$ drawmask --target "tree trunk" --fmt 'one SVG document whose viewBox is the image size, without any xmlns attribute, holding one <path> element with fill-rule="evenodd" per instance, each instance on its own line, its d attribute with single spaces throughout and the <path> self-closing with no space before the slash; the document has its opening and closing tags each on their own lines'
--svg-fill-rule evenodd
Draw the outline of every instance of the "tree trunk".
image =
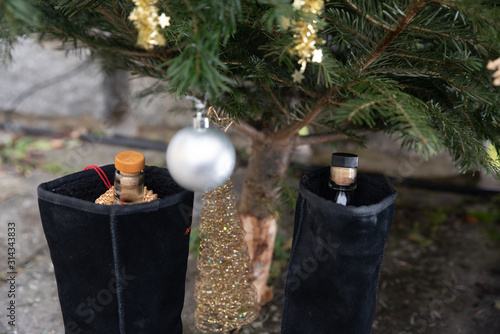
<svg viewBox="0 0 500 334">
<path fill-rule="evenodd" d="M 241 219 L 246 233 L 246 239 L 252 264 L 254 269 L 252 280 L 257 289 L 258 302 L 262 305 L 271 300 L 273 296 L 272 289 L 267 286 L 273 255 L 277 226 L 274 203 L 276 203 L 277 193 L 276 184 L 279 178 L 284 177 L 288 168 L 295 145 L 293 139 L 287 138 L 278 138 L 272 133 L 252 139 L 252 149 L 240 202 Z"/>
</svg>

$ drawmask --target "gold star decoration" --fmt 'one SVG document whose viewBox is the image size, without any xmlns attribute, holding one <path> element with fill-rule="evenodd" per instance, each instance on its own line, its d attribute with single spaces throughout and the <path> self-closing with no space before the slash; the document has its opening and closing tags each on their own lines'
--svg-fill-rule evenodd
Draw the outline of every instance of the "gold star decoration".
<svg viewBox="0 0 500 334">
<path fill-rule="evenodd" d="M 289 29 L 291 24 L 291 20 L 289 18 L 285 17 L 281 17 L 280 24 L 281 22 L 281 26 L 284 30 L 288 30 Z"/>
<path fill-rule="evenodd" d="M 138 32 L 137 45 L 146 49 L 151 49 L 155 46 L 164 46 L 166 42 L 164 37 L 158 30 L 158 26 L 164 28 L 170 25 L 170 18 L 163 13 L 159 17 L 157 5 L 158 0 L 133 0 L 135 7 L 128 17 L 133 23 Z"/>
<path fill-rule="evenodd" d="M 304 73 L 308 62 L 315 62 L 319 63 L 322 61 L 323 53 L 317 46 L 326 42 L 321 37 L 317 37 L 318 29 L 318 19 L 300 19 L 292 21 L 292 23 L 294 34 L 294 46 L 290 49 L 292 53 L 296 55 L 300 58 L 297 64 L 301 65 L 300 74 Z M 307 14 L 321 15 L 324 5 L 323 0 L 294 0 L 293 5 L 292 5 L 296 11 L 301 11 Z M 296 71 L 292 76 L 294 82 L 301 82 L 303 78 L 303 75 L 299 76 Z"/>
<path fill-rule="evenodd" d="M 159 18 L 159 26 L 160 24 L 161 28 L 165 28 L 166 26 L 170 26 L 170 17 L 166 16 L 165 13 L 162 13 Z"/>
<path fill-rule="evenodd" d="M 322 51 L 321 49 L 317 49 L 313 51 L 313 53 L 312 62 L 321 63 L 323 55 Z"/>
<path fill-rule="evenodd" d="M 494 77 L 493 85 L 498 86 L 500 86 L 500 58 L 497 59 L 493 61 L 489 61 L 487 65 L 487 69 L 490 70 L 495 71 L 492 75 L 493 79 Z"/>
<path fill-rule="evenodd" d="M 293 82 L 295 82 L 300 83 L 304 78 L 303 72 L 299 71 L 300 70 L 295 70 L 293 75 L 292 76 Z"/>
<path fill-rule="evenodd" d="M 304 2 L 304 0 L 294 0 L 293 4 L 292 5 L 295 10 L 300 10 Z"/>
</svg>

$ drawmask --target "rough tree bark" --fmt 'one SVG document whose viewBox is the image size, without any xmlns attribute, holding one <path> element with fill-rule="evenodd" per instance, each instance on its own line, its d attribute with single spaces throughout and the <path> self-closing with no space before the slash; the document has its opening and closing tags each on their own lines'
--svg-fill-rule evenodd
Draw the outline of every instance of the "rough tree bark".
<svg viewBox="0 0 500 334">
<path fill-rule="evenodd" d="M 252 280 L 257 289 L 259 304 L 264 304 L 273 298 L 272 289 L 267 286 L 270 268 L 272 262 L 277 226 L 276 218 L 273 214 L 273 204 L 277 196 L 276 183 L 279 177 L 284 177 L 289 165 L 291 156 L 295 146 L 295 141 L 291 138 L 278 139 L 272 134 L 263 134 L 252 140 L 251 154 L 243 188 L 240 205 L 241 218 L 246 234 L 246 239 L 252 264 L 254 269 Z"/>
<path fill-rule="evenodd" d="M 267 130 L 260 131 L 242 121 L 234 126 L 252 139 L 251 154 L 240 201 L 240 210 L 241 218 L 246 234 L 246 239 L 252 264 L 254 268 L 253 282 L 257 289 L 258 302 L 262 305 L 271 300 L 273 296 L 272 289 L 267 286 L 272 261 L 277 230 L 277 223 L 273 205 L 276 201 L 278 195 L 277 182 L 284 178 L 289 167 L 292 154 L 296 146 L 342 139 L 347 137 L 333 133 L 313 135 L 305 137 L 299 137 L 298 132 L 301 128 L 309 124 L 331 101 L 338 91 L 336 86 L 322 97 L 318 99 L 315 105 L 305 116 L 302 120 L 293 122 L 275 132 Z"/>
</svg>

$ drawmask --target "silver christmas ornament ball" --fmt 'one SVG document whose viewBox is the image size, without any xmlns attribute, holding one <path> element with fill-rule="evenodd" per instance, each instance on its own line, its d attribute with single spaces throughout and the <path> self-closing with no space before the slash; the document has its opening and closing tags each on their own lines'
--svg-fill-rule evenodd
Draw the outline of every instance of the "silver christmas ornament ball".
<svg viewBox="0 0 500 334">
<path fill-rule="evenodd" d="M 224 184 L 231 175 L 235 165 L 235 149 L 229 137 L 222 131 L 214 127 L 209 127 L 207 118 L 205 126 L 196 128 L 192 126 L 186 127 L 176 133 L 168 145 L 166 156 L 167 167 L 172 177 L 178 184 L 186 189 L 196 192 L 204 192 L 212 190 Z"/>
</svg>

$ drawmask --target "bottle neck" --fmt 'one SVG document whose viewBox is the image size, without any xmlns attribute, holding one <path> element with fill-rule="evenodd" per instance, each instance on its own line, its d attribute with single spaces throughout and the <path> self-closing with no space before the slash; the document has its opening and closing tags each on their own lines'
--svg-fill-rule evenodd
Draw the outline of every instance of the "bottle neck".
<svg viewBox="0 0 500 334">
<path fill-rule="evenodd" d="M 116 170 L 115 175 L 114 186 L 115 198 L 117 204 L 131 204 L 138 203 L 142 202 L 144 195 L 144 173 L 143 171 L 131 173 Z"/>
<path fill-rule="evenodd" d="M 137 177 L 141 176 L 144 172 L 142 171 L 130 173 L 129 172 L 125 172 L 117 170 L 117 173 L 123 177 Z"/>
<path fill-rule="evenodd" d="M 334 202 L 338 204 L 346 206 L 350 203 L 352 192 L 353 191 L 347 191 L 337 190 L 334 196 Z"/>
<path fill-rule="evenodd" d="M 329 186 L 333 191 L 333 201 L 338 204 L 343 205 L 349 205 L 352 195 L 353 191 L 357 188 L 357 168 L 343 167 L 335 166 L 331 166 Z"/>
</svg>

